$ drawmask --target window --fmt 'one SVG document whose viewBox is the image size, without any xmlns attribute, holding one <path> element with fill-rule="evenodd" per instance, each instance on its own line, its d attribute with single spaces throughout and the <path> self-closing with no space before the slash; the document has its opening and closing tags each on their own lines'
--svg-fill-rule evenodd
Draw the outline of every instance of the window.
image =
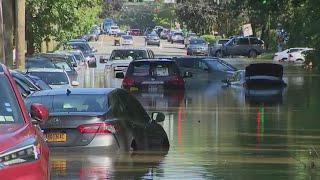
<svg viewBox="0 0 320 180">
<path fill-rule="evenodd" d="M 183 68 L 197 68 L 196 63 L 195 65 L 195 60 L 193 59 L 178 59 L 177 62 L 178 66 L 179 66 Z"/>
<path fill-rule="evenodd" d="M 240 45 L 249 45 L 249 39 L 247 38 L 238 38 L 237 40 L 237 44 Z"/>
<path fill-rule="evenodd" d="M 36 59 L 32 60 L 27 60 L 26 63 L 26 69 L 37 68 L 56 68 L 56 67 L 51 61 L 47 60 L 39 60 Z"/>
<path fill-rule="evenodd" d="M 132 60 L 143 59 L 148 58 L 147 52 L 143 50 L 114 50 L 111 55 L 110 58 L 112 60 Z"/>
<path fill-rule="evenodd" d="M 48 84 L 51 85 L 62 85 L 69 84 L 69 81 L 67 75 L 63 72 L 29 72 L 29 74 L 36 76 L 37 76 L 42 80 Z"/>
<path fill-rule="evenodd" d="M 211 60 L 207 60 L 207 62 L 212 69 L 218 71 L 234 71 L 237 69 L 233 67 L 232 66 L 222 62 L 222 61 Z"/>
<path fill-rule="evenodd" d="M 1 75 L 0 78 L 0 124 L 8 124 L 19 123 L 23 123 L 23 120 L 19 105 L 16 99 L 15 94 L 12 89 L 8 80 L 5 76 Z"/>
</svg>

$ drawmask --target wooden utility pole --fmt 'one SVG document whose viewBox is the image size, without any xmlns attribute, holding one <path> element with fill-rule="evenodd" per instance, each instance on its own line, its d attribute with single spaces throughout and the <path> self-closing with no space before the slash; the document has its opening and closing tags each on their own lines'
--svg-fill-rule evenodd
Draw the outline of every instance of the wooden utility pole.
<svg viewBox="0 0 320 180">
<path fill-rule="evenodd" d="M 5 44 L 4 39 L 4 35 L 3 20 L 3 13 L 2 0 L 0 0 L 0 63 L 6 64 L 5 63 L 5 55 L 4 46 Z"/>
<path fill-rule="evenodd" d="M 3 24 L 4 34 L 4 48 L 6 65 L 12 68 L 13 66 L 13 34 L 14 12 L 13 5 L 14 1 L 10 0 L 2 0 L 3 10 L 3 20 L 4 26 Z"/>
<path fill-rule="evenodd" d="M 26 45 L 25 36 L 25 0 L 17 0 L 15 1 L 16 9 L 16 16 L 15 30 L 16 34 L 15 35 L 16 53 L 17 68 L 21 70 L 25 69 L 25 43 Z"/>
</svg>

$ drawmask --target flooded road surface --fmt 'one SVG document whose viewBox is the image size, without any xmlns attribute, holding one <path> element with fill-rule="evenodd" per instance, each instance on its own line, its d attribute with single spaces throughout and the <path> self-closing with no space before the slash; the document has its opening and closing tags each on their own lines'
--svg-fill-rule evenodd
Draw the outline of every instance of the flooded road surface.
<svg viewBox="0 0 320 180">
<path fill-rule="evenodd" d="M 138 154 L 81 154 L 67 151 L 63 153 L 52 152 L 52 168 L 51 175 L 53 179 L 202 179 L 287 179 L 320 179 L 320 120 L 320 75 L 309 73 L 298 67 L 285 66 L 285 80 L 289 86 L 282 90 L 265 92 L 246 92 L 240 87 L 222 87 L 216 83 L 197 91 L 191 91 L 167 94 L 156 93 L 134 94 L 137 98 L 149 112 L 158 111 L 166 113 L 166 119 L 162 124 L 169 138 L 171 146 L 169 152 L 165 155 L 159 155 L 149 152 Z M 102 70 L 96 69 L 91 69 L 84 73 L 84 77 L 79 77 L 79 81 L 83 83 L 85 87 L 108 87 L 110 80 Z M 244 64 L 238 64 L 237 67 L 244 67 Z M 114 83 L 120 85 L 122 81 Z"/>
</svg>

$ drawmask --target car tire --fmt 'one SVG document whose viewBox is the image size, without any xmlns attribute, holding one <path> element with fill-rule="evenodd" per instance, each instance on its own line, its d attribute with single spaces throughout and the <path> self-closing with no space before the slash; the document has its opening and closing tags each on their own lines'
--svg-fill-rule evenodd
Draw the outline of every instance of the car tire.
<svg viewBox="0 0 320 180">
<path fill-rule="evenodd" d="M 254 58 L 254 60 L 257 56 L 257 52 L 254 50 L 250 50 L 249 53 L 249 58 Z"/>
</svg>

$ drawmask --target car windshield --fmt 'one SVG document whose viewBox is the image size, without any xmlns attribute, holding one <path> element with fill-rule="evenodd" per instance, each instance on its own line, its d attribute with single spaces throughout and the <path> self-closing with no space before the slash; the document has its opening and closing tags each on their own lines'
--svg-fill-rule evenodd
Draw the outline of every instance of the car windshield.
<svg viewBox="0 0 320 180">
<path fill-rule="evenodd" d="M 0 74 L 0 124 L 9 124 L 24 123 L 23 120 L 20 108 L 14 93 L 7 78 L 3 75 Z"/>
<path fill-rule="evenodd" d="M 67 75 L 63 72 L 27 72 L 30 74 L 38 77 L 42 80 L 49 85 L 64 85 L 69 84 L 69 81 Z"/>
<path fill-rule="evenodd" d="M 86 52 L 91 51 L 91 47 L 86 43 L 71 43 L 68 45 L 70 45 L 72 49 L 81 50 L 79 51 Z"/>
<path fill-rule="evenodd" d="M 71 67 L 70 66 L 67 62 L 63 61 L 53 61 L 53 62 L 56 66 L 57 68 L 62 69 L 66 71 L 72 71 Z"/>
<path fill-rule="evenodd" d="M 128 40 L 133 40 L 133 37 L 131 36 L 122 36 L 123 39 Z"/>
<path fill-rule="evenodd" d="M 107 105 L 107 97 L 104 95 L 96 94 L 98 95 L 86 94 L 79 95 L 75 94 L 71 94 L 69 95 L 58 95 L 54 96 L 52 102 L 51 101 L 52 106 L 48 106 L 50 107 L 50 112 L 106 112 L 108 108 Z"/>
<path fill-rule="evenodd" d="M 190 44 L 206 44 L 206 41 L 202 39 L 191 39 L 190 42 Z"/>
<path fill-rule="evenodd" d="M 183 33 L 181 32 L 177 32 L 173 34 L 175 35 L 174 36 L 180 35 L 178 36 L 183 36 Z"/>
<path fill-rule="evenodd" d="M 111 29 L 116 30 L 114 29 L 119 29 L 119 27 L 115 26 L 116 27 L 111 27 Z"/>
<path fill-rule="evenodd" d="M 166 61 L 160 62 L 153 62 L 144 61 L 140 62 L 136 62 L 131 65 L 128 70 L 128 74 L 130 74 L 133 76 L 144 76 L 161 77 L 165 76 L 178 75 L 179 73 L 179 71 L 176 64 L 173 62 L 168 61 L 167 63 Z"/>
<path fill-rule="evenodd" d="M 219 44 L 221 45 L 225 44 L 230 40 L 219 40 L 218 43 Z"/>
<path fill-rule="evenodd" d="M 112 60 L 135 60 L 148 58 L 147 57 L 146 51 L 142 50 L 114 50 L 111 55 L 110 58 Z"/>
<path fill-rule="evenodd" d="M 40 60 L 42 59 L 36 60 L 28 60 L 27 58 L 26 63 L 26 69 L 39 68 L 56 68 L 56 66 L 49 60 Z"/>
</svg>

